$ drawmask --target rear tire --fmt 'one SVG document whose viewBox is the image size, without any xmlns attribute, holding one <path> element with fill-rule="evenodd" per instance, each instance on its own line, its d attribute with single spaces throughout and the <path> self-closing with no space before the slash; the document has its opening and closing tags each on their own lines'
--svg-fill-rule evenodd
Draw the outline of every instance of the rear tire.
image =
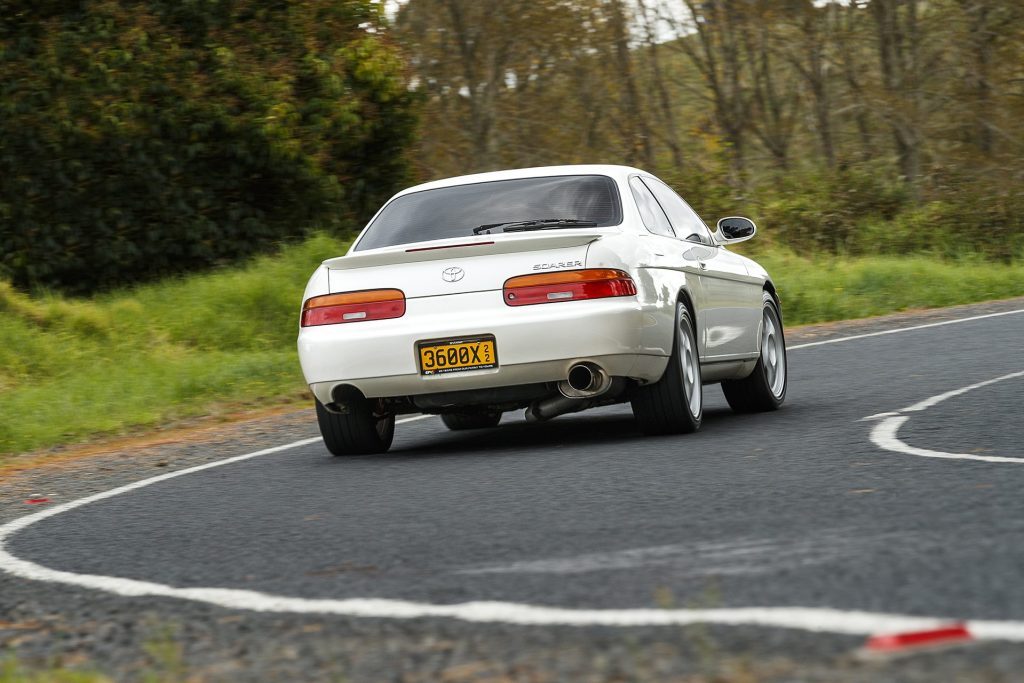
<svg viewBox="0 0 1024 683">
<path fill-rule="evenodd" d="M 446 427 L 450 430 L 455 431 L 475 429 L 492 428 L 498 425 L 502 417 L 502 412 L 498 411 L 489 412 L 455 413 L 450 413 L 442 414 L 441 418 Z"/>
<path fill-rule="evenodd" d="M 748 377 L 738 380 L 726 380 L 721 383 L 724 395 L 731 408 L 738 413 L 747 413 L 773 411 L 779 409 L 784 402 L 788 383 L 788 367 L 784 335 L 777 304 L 769 293 L 765 292 L 763 302 L 761 345 L 760 355 L 753 371 Z"/>
<path fill-rule="evenodd" d="M 675 339 L 668 365 L 661 379 L 655 383 L 640 387 L 631 399 L 633 413 L 640 430 L 648 435 L 691 433 L 699 429 L 702 422 L 702 390 L 699 357 L 693 323 L 689 311 L 683 303 L 677 303 Z"/>
<path fill-rule="evenodd" d="M 379 416 L 374 414 L 372 402 L 365 399 L 359 399 L 348 402 L 349 413 L 343 414 L 330 412 L 319 401 L 315 400 L 318 423 L 326 447 L 334 456 L 344 456 L 385 453 L 393 442 L 395 420 L 394 415 Z"/>
</svg>

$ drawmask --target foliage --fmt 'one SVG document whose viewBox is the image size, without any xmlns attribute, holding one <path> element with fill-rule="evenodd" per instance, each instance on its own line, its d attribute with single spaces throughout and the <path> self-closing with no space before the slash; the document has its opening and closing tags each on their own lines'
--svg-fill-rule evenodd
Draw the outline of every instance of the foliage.
<svg viewBox="0 0 1024 683">
<path fill-rule="evenodd" d="M 110 679 L 100 674 L 70 670 L 60 666 L 29 667 L 21 665 L 11 657 L 0 658 L 0 683 L 110 683 Z"/>
<path fill-rule="evenodd" d="M 0 282 L 0 453 L 14 453 L 204 414 L 308 400 L 295 351 L 298 311 L 303 285 L 315 263 L 345 251 L 346 243 L 320 234 L 282 250 L 279 255 L 259 257 L 243 266 L 115 291 L 85 299 L 71 299 L 56 295 L 28 296 Z M 977 258 L 952 261 L 921 257 L 799 257 L 783 249 L 763 249 L 756 256 L 770 270 L 780 291 L 787 325 L 879 314 L 910 308 L 949 305 L 1024 294 L 1024 265 L 995 265 Z M 757 246 L 757 240 L 739 246 Z"/>
<path fill-rule="evenodd" d="M 966 251 L 1004 262 L 1018 257 L 1024 230 L 1024 81 L 1024 5 L 997 0 L 901 0 L 697 2 L 693 0 L 537 0 L 523 13 L 495 0 L 407 0 L 394 27 L 408 51 L 416 85 L 424 100 L 416 167 L 426 179 L 501 168 L 567 163 L 627 163 L 654 171 L 670 182 L 710 223 L 723 214 L 752 214 L 763 227 L 759 241 L 834 254 L 933 252 L 960 258 Z M 629 15 L 628 51 L 622 52 L 621 14 Z"/>
<path fill-rule="evenodd" d="M 312 225 L 337 231 L 361 219 L 407 179 L 403 154 L 413 131 L 413 96 L 408 92 L 403 62 L 387 37 L 380 5 L 369 0 L 288 0 L 283 2 L 191 0 L 42 2 L 24 0 L 4 4 L 0 19 L 0 270 L 19 287 L 46 285 L 77 293 L 212 265 L 263 251 L 284 239 L 302 236 Z"/>
<path fill-rule="evenodd" d="M 864 231 L 864 224 L 871 223 L 889 225 L 910 203 L 903 185 L 886 179 L 884 175 L 872 172 L 865 168 L 807 173 L 789 173 L 777 185 L 777 189 L 770 188 L 756 194 L 756 198 L 767 197 L 763 203 L 753 202 L 752 212 L 774 242 L 796 250 L 832 253 L 878 253 L 884 250 L 884 242 L 876 243 L 874 235 Z"/>
<path fill-rule="evenodd" d="M 772 274 L 781 296 L 786 325 L 859 318 L 912 309 L 940 307 L 1024 295 L 1024 264 L 995 265 L 977 256 L 950 261 L 922 255 L 904 256 L 892 255 L 861 257 L 798 256 L 790 252 L 779 250 L 758 255 L 758 259 Z"/>
<path fill-rule="evenodd" d="M 58 295 L 28 296 L 0 281 L 0 453 L 15 452 L 103 433 L 117 433 L 131 426 L 160 424 L 171 419 L 213 412 L 217 408 L 254 407 L 306 396 L 294 346 L 302 290 L 315 263 L 344 252 L 346 243 L 321 235 L 286 248 L 276 257 L 260 257 L 244 266 L 160 282 L 85 299 L 69 299 Z"/>
</svg>

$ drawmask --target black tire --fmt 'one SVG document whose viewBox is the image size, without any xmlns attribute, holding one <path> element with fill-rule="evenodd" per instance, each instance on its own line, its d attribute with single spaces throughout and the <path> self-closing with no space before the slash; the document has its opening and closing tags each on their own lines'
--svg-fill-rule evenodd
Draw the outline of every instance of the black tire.
<svg viewBox="0 0 1024 683">
<path fill-rule="evenodd" d="M 731 408 L 738 413 L 747 413 L 773 411 L 779 409 L 784 402 L 788 385 L 788 369 L 784 333 L 777 303 L 769 293 L 765 291 L 763 301 L 761 351 L 756 365 L 753 371 L 748 377 L 737 380 L 726 380 L 721 383 L 724 394 Z"/>
<path fill-rule="evenodd" d="M 663 377 L 655 383 L 639 387 L 631 399 L 633 413 L 640 430 L 647 435 L 693 433 L 701 427 L 703 402 L 699 358 L 694 325 L 689 312 L 684 304 L 678 302 L 676 312 L 676 329 L 672 352 Z M 693 376 L 684 374 L 689 369 Z"/>
<path fill-rule="evenodd" d="M 382 417 L 375 416 L 373 412 L 373 403 L 363 399 L 348 402 L 349 412 L 344 414 L 330 412 L 319 401 L 315 400 L 318 423 L 325 444 L 329 452 L 336 456 L 345 456 L 384 453 L 391 447 L 394 434 L 395 418 L 393 414 Z"/>
<path fill-rule="evenodd" d="M 446 427 L 451 430 L 456 431 L 474 429 L 492 428 L 498 425 L 502 417 L 502 412 L 498 411 L 490 411 L 488 412 L 454 413 L 441 414 L 441 418 Z"/>
</svg>

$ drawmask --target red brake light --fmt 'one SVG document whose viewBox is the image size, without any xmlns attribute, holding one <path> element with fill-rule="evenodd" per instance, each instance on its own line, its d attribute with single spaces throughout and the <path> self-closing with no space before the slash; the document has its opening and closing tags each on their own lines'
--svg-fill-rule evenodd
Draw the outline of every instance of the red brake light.
<svg viewBox="0 0 1024 683">
<path fill-rule="evenodd" d="M 620 270 L 606 269 L 588 269 L 512 277 L 504 283 L 503 296 L 506 305 L 517 306 L 623 296 L 635 296 L 637 292 L 635 284 L 628 274 Z"/>
<path fill-rule="evenodd" d="M 335 294 L 313 297 L 304 303 L 301 319 L 301 327 L 379 320 L 402 317 L 406 309 L 404 293 L 396 289 L 381 289 Z"/>
</svg>

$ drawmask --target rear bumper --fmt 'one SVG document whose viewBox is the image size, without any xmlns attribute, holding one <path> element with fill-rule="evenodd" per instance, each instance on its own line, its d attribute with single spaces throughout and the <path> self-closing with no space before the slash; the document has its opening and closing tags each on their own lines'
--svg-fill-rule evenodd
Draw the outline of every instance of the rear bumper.
<svg viewBox="0 0 1024 683">
<path fill-rule="evenodd" d="M 298 340 L 299 359 L 307 382 L 321 402 L 329 402 L 331 390 L 340 383 L 354 386 L 367 397 L 406 396 L 564 380 L 571 365 L 585 359 L 603 366 L 610 375 L 653 381 L 662 375 L 668 357 L 650 354 L 641 344 L 645 316 L 637 299 L 629 297 L 517 307 L 505 306 L 500 291 L 408 299 L 406 315 L 399 319 L 302 328 Z M 425 377 L 420 375 L 416 346 L 418 341 L 492 333 L 496 340 L 499 368 Z"/>
</svg>

